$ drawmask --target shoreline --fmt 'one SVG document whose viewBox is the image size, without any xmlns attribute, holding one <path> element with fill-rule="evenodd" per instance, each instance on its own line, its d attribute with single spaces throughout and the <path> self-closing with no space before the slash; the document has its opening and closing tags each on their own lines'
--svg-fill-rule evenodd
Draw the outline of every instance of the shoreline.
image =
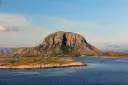
<svg viewBox="0 0 128 85">
<path fill-rule="evenodd" d="M 118 58 L 128 58 L 128 56 L 105 56 L 103 57 L 107 59 L 108 58 L 113 58 L 111 59 Z"/>
<path fill-rule="evenodd" d="M 70 62 L 72 63 L 61 64 L 57 63 L 59 64 L 56 63 L 52 64 L 37 64 L 23 65 L 19 65 L 15 66 L 11 65 L 0 66 L 0 69 L 43 69 L 56 68 L 61 68 L 74 67 L 78 67 L 87 66 L 87 64 L 86 63 L 76 62 Z"/>
</svg>

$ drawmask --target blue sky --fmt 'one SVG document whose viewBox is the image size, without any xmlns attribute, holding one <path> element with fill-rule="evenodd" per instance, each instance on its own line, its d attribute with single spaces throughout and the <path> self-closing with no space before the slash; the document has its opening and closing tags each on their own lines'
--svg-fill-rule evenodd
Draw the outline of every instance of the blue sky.
<svg viewBox="0 0 128 85">
<path fill-rule="evenodd" d="M 62 30 L 63 31 L 69 31 L 79 33 L 85 37 L 91 44 L 108 42 L 109 43 L 128 43 L 127 37 L 128 35 L 127 30 L 128 32 L 128 10 L 127 12 L 128 6 L 128 0 L 2 0 L 0 6 L 0 46 L 8 46 L 12 47 L 23 46 L 35 46 L 42 42 L 45 36 L 49 35 L 48 34 L 53 32 Z"/>
</svg>

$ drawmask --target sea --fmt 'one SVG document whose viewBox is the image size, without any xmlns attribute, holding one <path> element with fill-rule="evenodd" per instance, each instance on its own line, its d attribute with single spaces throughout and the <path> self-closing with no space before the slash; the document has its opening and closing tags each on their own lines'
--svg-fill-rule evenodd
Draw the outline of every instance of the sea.
<svg viewBox="0 0 128 85">
<path fill-rule="evenodd" d="M 95 57 L 91 57 L 87 56 L 89 57 L 81 57 L 75 58 L 73 59 L 80 62 L 84 62 L 88 64 L 88 66 L 79 67 L 75 68 L 60 68 L 42 69 L 28 70 L 8 69 L 1 69 L 0 72 L 0 85 L 128 85 L 128 58 L 122 58 L 106 59 L 102 57 L 94 56 Z"/>
</svg>

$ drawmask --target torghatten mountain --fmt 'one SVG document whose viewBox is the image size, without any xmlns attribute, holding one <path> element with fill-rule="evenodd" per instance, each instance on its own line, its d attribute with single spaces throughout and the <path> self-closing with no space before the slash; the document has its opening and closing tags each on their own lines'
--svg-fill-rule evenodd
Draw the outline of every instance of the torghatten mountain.
<svg viewBox="0 0 128 85">
<path fill-rule="evenodd" d="M 84 37 L 76 33 L 69 32 L 59 31 L 57 32 L 56 32 L 47 36 L 43 41 L 42 43 L 35 47 L 27 48 L 20 49 L 12 53 L 13 55 L 26 56 L 76 56 L 87 55 L 96 56 L 104 54 L 98 49 L 88 43 Z"/>
</svg>

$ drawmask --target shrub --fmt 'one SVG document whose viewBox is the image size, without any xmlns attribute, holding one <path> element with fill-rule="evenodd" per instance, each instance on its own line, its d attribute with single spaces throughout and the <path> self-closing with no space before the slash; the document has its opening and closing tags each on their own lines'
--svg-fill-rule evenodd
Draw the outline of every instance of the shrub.
<svg viewBox="0 0 128 85">
<path fill-rule="evenodd" d="M 14 60 L 9 60 L 8 62 L 12 64 L 16 63 L 18 61 Z"/>
</svg>

